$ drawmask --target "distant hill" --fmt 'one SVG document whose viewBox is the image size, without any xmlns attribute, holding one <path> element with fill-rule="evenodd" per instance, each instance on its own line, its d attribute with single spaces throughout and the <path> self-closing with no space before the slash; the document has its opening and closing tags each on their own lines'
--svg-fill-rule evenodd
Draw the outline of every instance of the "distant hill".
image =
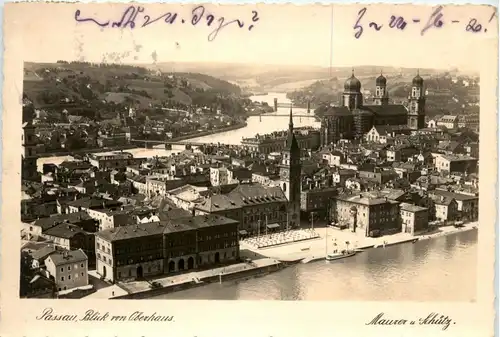
<svg viewBox="0 0 500 337">
<path fill-rule="evenodd" d="M 317 81 L 329 80 L 335 77 L 342 78 L 346 78 L 351 75 L 352 67 L 329 67 L 307 66 L 281 65 L 253 65 L 230 63 L 213 63 L 165 62 L 152 65 L 144 65 L 150 69 L 157 69 L 162 71 L 191 72 L 195 71 L 213 76 L 227 81 L 236 84 L 244 90 L 253 91 L 268 91 L 287 92 L 299 89 L 307 86 Z M 417 72 L 416 68 L 381 67 L 371 65 L 355 66 L 355 72 L 357 77 L 371 76 L 379 74 L 381 70 L 384 74 L 398 74 L 404 76 L 408 76 L 413 75 Z M 447 70 L 421 69 L 420 72 L 428 74 L 436 74 Z M 457 70 L 449 70 L 452 72 Z"/>
<path fill-rule="evenodd" d="M 236 85 L 208 75 L 191 72 L 168 74 L 138 66 L 110 64 L 94 64 L 83 62 L 70 62 L 59 61 L 55 63 L 25 63 L 24 73 L 23 90 L 24 95 L 34 102 L 36 107 L 66 106 L 87 104 L 92 105 L 105 102 L 145 108 L 159 105 L 167 101 L 176 104 L 184 105 L 197 104 L 208 104 L 222 96 L 237 96 L 241 95 L 241 89 Z"/>
</svg>

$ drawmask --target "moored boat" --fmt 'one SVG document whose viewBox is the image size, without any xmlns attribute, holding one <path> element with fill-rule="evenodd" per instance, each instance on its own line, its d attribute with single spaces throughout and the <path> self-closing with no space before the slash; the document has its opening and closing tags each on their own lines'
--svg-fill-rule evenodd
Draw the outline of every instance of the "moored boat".
<svg viewBox="0 0 500 337">
<path fill-rule="evenodd" d="M 328 254 L 325 259 L 328 261 L 332 261 L 346 258 L 351 257 L 357 254 L 357 251 L 351 251 L 346 250 L 339 252 L 335 252 L 331 254 Z"/>
</svg>

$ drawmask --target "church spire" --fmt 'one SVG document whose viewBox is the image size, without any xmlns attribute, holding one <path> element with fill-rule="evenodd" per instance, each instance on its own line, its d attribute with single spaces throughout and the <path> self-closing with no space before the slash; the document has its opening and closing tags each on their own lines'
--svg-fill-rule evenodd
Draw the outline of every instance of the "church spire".
<svg viewBox="0 0 500 337">
<path fill-rule="evenodd" d="M 290 107 L 289 120 L 289 129 L 293 131 L 293 122 L 292 111 L 292 107 L 293 103 L 290 103 Z"/>
</svg>

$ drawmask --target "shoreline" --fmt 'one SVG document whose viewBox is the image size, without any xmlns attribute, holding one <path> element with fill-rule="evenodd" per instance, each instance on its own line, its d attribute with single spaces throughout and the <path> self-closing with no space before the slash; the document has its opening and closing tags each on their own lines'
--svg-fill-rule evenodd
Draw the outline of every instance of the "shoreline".
<svg viewBox="0 0 500 337">
<path fill-rule="evenodd" d="M 218 129 L 202 131 L 194 134 L 190 134 L 170 139 L 166 142 L 174 142 L 187 140 L 206 136 L 215 134 L 222 133 L 239 129 L 246 127 L 248 125 L 246 121 L 244 122 Z"/>
<path fill-rule="evenodd" d="M 178 275 L 159 277 L 151 281 L 166 283 L 160 288 L 150 288 L 148 281 L 140 281 L 111 286 L 103 289 L 109 293 L 112 287 L 116 292 L 116 296 L 99 296 L 99 298 L 116 299 L 146 299 L 166 294 L 200 287 L 219 282 L 235 281 L 240 282 L 248 279 L 265 276 L 280 271 L 298 264 L 304 264 L 311 263 L 325 259 L 325 241 L 317 238 L 278 246 L 258 249 L 240 243 L 240 247 L 259 254 L 262 258 L 252 261 L 252 264 L 244 263 L 233 264 L 228 266 Z M 368 242 L 356 248 L 361 253 L 373 249 L 384 248 L 397 245 L 414 243 L 427 240 L 478 230 L 478 222 L 473 222 L 459 228 L 448 226 L 439 228 L 437 232 L 420 234 L 414 236 L 404 235 L 391 238 L 387 236 L 376 238 L 367 238 L 377 242 Z M 308 244 L 320 243 L 321 248 L 315 247 L 311 250 L 301 251 L 301 246 Z M 294 248 L 298 249 L 298 254 L 291 254 L 284 252 Z M 328 228 L 319 228 L 315 230 L 322 230 L 328 232 Z M 275 252 L 267 252 L 274 248 Z M 90 297 L 97 298 L 98 294 Z M 276 254 L 281 250 L 283 254 Z M 221 274 L 221 270 L 227 271 Z"/>
<path fill-rule="evenodd" d="M 72 156 L 76 154 L 97 153 L 102 152 L 123 151 L 127 150 L 145 148 L 132 144 L 123 145 L 111 147 L 96 148 L 88 149 L 83 149 L 71 151 L 61 151 L 41 154 L 36 158 L 39 159 L 55 157 Z M 206 136 L 235 130 L 246 127 L 248 125 L 246 121 L 242 123 L 240 123 L 220 129 L 210 130 L 178 137 L 168 140 L 168 142 L 174 142 L 187 140 Z M 148 141 L 146 140 L 133 140 L 136 141 Z"/>
</svg>

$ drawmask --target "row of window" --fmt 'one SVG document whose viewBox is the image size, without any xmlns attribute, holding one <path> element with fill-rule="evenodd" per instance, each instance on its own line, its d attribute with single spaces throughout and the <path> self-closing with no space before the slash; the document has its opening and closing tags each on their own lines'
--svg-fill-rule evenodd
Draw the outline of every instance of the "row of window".
<svg viewBox="0 0 500 337">
<path fill-rule="evenodd" d="M 72 268 L 69 264 L 66 269 L 68 270 L 66 271 L 71 271 L 72 269 L 70 268 Z M 78 264 L 74 264 L 74 269 L 78 269 Z M 64 269 L 66 268 L 62 267 L 60 268 L 60 272 L 64 272 Z M 80 268 L 84 268 L 84 263 L 81 263 L 80 266 Z"/>
<path fill-rule="evenodd" d="M 157 254 L 155 255 L 150 255 L 145 257 L 145 256 L 138 257 L 127 259 L 129 260 L 120 259 L 116 261 L 117 266 L 125 265 L 136 264 L 134 263 L 145 262 L 160 259 L 162 259 L 162 254 Z M 110 259 L 109 260 L 111 263 Z"/>
<path fill-rule="evenodd" d="M 75 273 L 74 276 L 75 280 L 76 279 L 79 277 L 78 273 Z M 67 280 L 71 280 L 71 278 L 72 280 L 71 275 L 67 275 Z M 63 276 L 61 276 L 60 279 L 61 281 L 65 281 L 65 277 Z M 84 276 L 84 272 L 81 272 L 80 275 L 81 276 L 83 277 Z"/>
</svg>

